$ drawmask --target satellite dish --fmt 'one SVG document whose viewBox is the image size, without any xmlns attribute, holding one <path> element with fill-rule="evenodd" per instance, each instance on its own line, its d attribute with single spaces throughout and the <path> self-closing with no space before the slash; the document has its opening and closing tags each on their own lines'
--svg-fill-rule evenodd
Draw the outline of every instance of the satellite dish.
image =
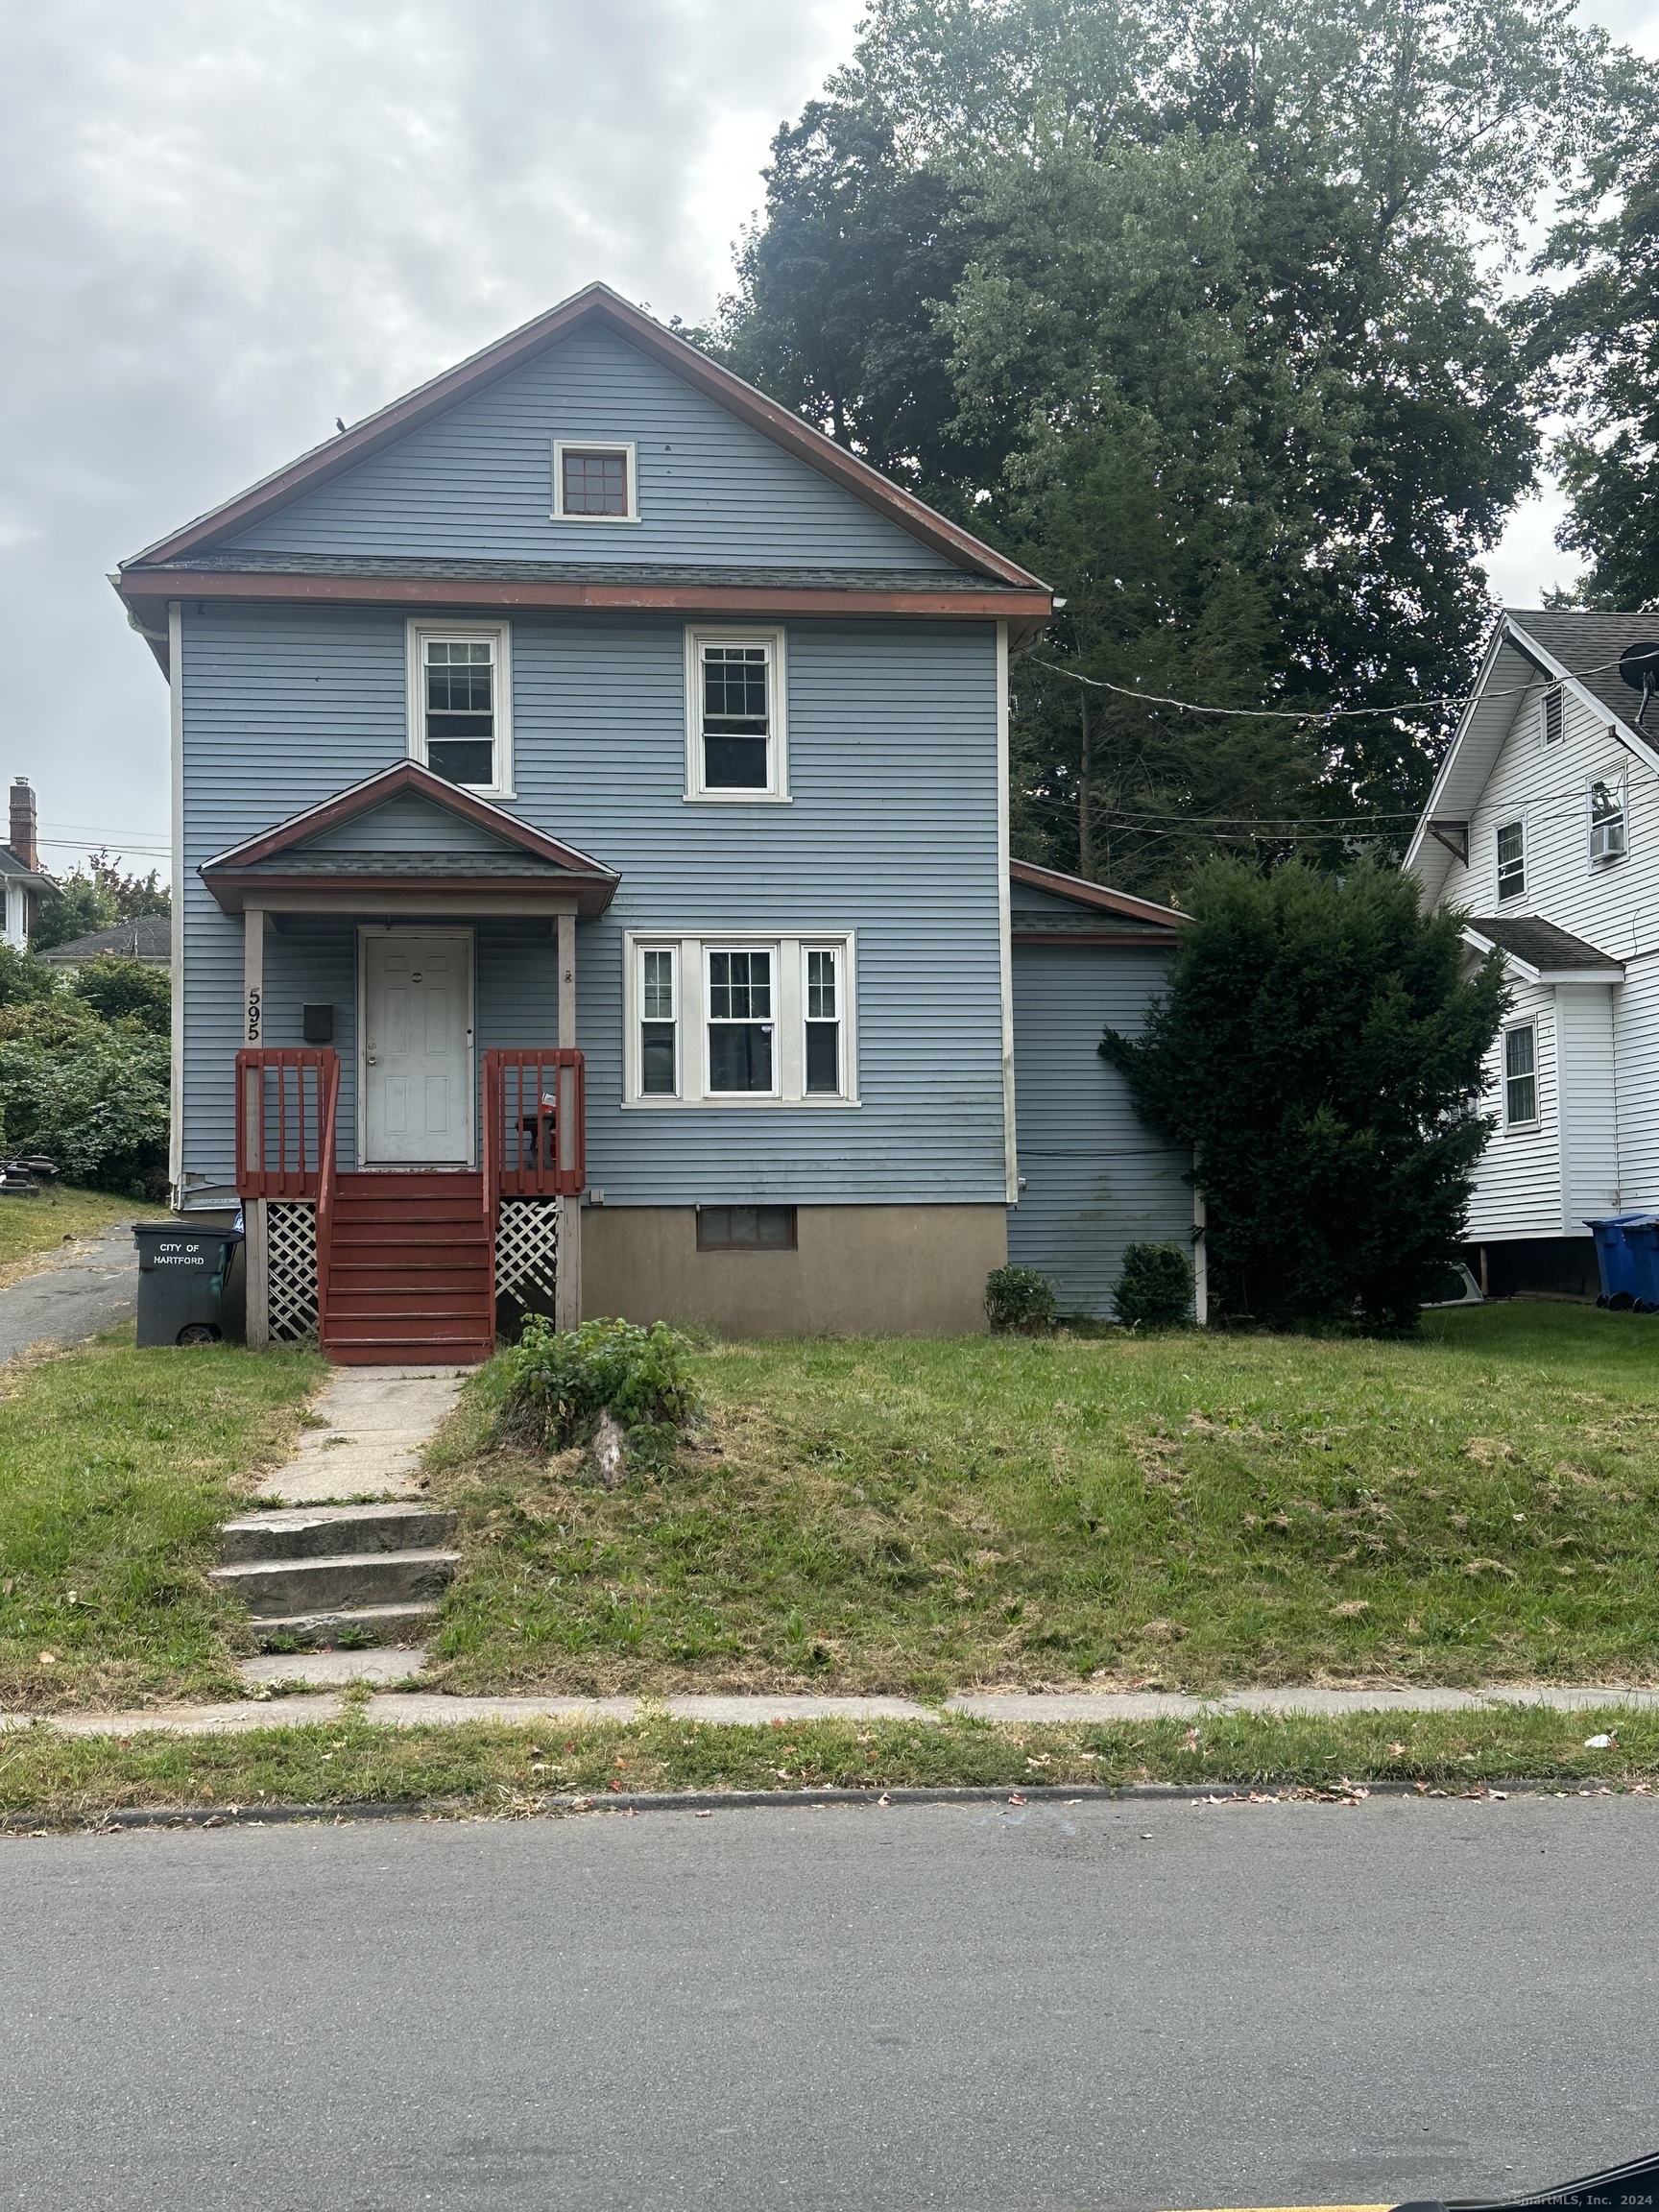
<svg viewBox="0 0 1659 2212">
<path fill-rule="evenodd" d="M 1659 689 L 1659 642 L 1639 642 L 1627 646 L 1620 657 L 1619 667 L 1622 678 L 1633 690 L 1647 695 Z"/>
</svg>

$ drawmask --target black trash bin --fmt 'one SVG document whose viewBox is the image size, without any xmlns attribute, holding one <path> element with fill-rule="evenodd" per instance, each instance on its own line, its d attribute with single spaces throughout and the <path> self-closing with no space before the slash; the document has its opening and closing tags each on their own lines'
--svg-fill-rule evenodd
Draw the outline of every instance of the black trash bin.
<svg viewBox="0 0 1659 2212">
<path fill-rule="evenodd" d="M 243 1232 L 233 1228 L 202 1227 L 184 1221 L 134 1223 L 133 1232 L 139 1254 L 137 1343 L 141 1348 L 218 1342 L 222 1337 L 222 1310 L 226 1286 Z"/>
</svg>

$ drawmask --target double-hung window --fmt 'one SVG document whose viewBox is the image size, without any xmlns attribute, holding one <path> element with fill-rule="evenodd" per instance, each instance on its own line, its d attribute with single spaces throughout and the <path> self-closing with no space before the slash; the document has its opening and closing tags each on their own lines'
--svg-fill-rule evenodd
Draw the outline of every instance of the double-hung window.
<svg viewBox="0 0 1659 2212">
<path fill-rule="evenodd" d="M 412 757 L 447 781 L 471 789 L 503 794 L 511 792 L 511 728 L 508 633 L 505 625 L 437 626 L 412 622 L 409 635 L 409 744 Z"/>
<path fill-rule="evenodd" d="M 721 801 L 780 800 L 787 797 L 784 663 L 782 631 L 692 631 L 686 633 L 687 748 L 687 798 Z"/>
<path fill-rule="evenodd" d="M 1497 896 L 1501 902 L 1525 896 L 1526 884 L 1523 823 L 1516 821 L 1500 827 L 1497 831 Z"/>
<path fill-rule="evenodd" d="M 1590 834 L 1589 853 L 1592 864 L 1607 863 L 1623 856 L 1627 849 L 1626 795 L 1624 781 L 1621 777 L 1612 780 L 1592 781 L 1589 794 Z"/>
<path fill-rule="evenodd" d="M 628 938 L 626 1095 L 630 1103 L 805 1106 L 856 1104 L 853 938 L 745 934 L 706 938 L 638 934 Z"/>
<path fill-rule="evenodd" d="M 768 947 L 740 950 L 710 950 L 708 954 L 708 1088 L 710 1094 L 776 1094 L 778 1067 L 774 1007 L 775 948 Z"/>
<path fill-rule="evenodd" d="M 1510 1126 L 1532 1124 L 1538 1119 L 1538 1101 L 1535 1024 L 1528 1022 L 1511 1027 L 1503 1032 L 1505 1123 Z"/>
</svg>

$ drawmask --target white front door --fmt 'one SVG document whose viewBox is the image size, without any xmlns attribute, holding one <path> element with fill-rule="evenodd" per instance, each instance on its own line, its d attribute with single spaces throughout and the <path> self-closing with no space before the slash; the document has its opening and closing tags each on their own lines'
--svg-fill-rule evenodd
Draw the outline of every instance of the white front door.
<svg viewBox="0 0 1659 2212">
<path fill-rule="evenodd" d="M 434 932 L 397 929 L 366 933 L 364 938 L 363 1116 L 365 1166 L 471 1165 L 472 1094 L 471 1012 L 472 941 L 470 932 Z"/>
</svg>

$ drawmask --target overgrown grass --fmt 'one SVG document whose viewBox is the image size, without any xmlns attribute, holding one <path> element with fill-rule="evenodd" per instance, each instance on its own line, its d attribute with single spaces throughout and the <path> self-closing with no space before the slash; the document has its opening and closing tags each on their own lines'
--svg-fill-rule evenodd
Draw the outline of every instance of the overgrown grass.
<svg viewBox="0 0 1659 2212">
<path fill-rule="evenodd" d="M 1574 1307 L 1516 1304 L 1429 1316 L 1421 1340 L 1401 1343 L 1245 1335 L 741 1344 L 703 1352 L 695 1365 L 714 1418 L 715 1449 L 685 1451 L 676 1471 L 611 1493 L 576 1486 L 570 1457 L 546 1462 L 485 1447 L 495 1379 L 486 1370 L 432 1455 L 432 1488 L 462 1506 L 468 1557 L 439 1641 L 444 1686 L 461 1691 L 540 1686 L 589 1691 L 791 1687 L 936 1694 L 974 1683 L 1074 1688 L 1090 1680 L 1205 1688 L 1230 1683 L 1382 1678 L 1457 1684 L 1508 1679 L 1652 1680 L 1659 1663 L 1659 1321 Z"/>
<path fill-rule="evenodd" d="M 141 1352 L 109 1338 L 68 1356 L 0 1369 L 0 1708 L 42 1710 L 70 1705 L 122 1704 L 153 1695 L 236 1695 L 235 1653 L 252 1648 L 242 1609 L 215 1596 L 203 1576 L 217 1555 L 217 1525 L 235 1508 L 244 1477 L 280 1458 L 297 1429 L 303 1400 L 324 1371 L 317 1358 L 294 1351 L 253 1355 L 228 1347 Z"/>
<path fill-rule="evenodd" d="M 0 1198 L 0 1288 L 40 1268 L 65 1244 L 131 1220 L 167 1217 L 167 1210 L 130 1198 L 56 1185 L 30 1198 Z"/>
<path fill-rule="evenodd" d="M 1334 1721 L 1247 1719 L 1126 1725 L 1013 1728 L 977 1722 L 708 1726 L 658 1718 L 636 1725 L 372 1727 L 360 1719 L 229 1737 L 139 1736 L 128 1742 L 62 1736 L 44 1726 L 0 1738 L 0 1827 L 72 1824 L 122 1807 L 176 1807 L 208 1811 L 274 1805 L 418 1804 L 436 1810 L 514 1815 L 575 1793 L 600 1805 L 619 1792 L 741 1790 L 787 1792 L 837 1787 L 878 1791 L 905 1787 L 977 1786 L 1001 1790 L 1174 1782 L 1236 1789 L 1335 1790 L 1403 1780 L 1451 1793 L 1528 1778 L 1568 1788 L 1649 1786 L 1659 1770 L 1659 1714 L 1556 1714 L 1531 1709 L 1488 1715 L 1384 1715 Z M 1606 1751 L 1586 1750 L 1583 1738 L 1608 1729 L 1619 1738 Z"/>
</svg>

